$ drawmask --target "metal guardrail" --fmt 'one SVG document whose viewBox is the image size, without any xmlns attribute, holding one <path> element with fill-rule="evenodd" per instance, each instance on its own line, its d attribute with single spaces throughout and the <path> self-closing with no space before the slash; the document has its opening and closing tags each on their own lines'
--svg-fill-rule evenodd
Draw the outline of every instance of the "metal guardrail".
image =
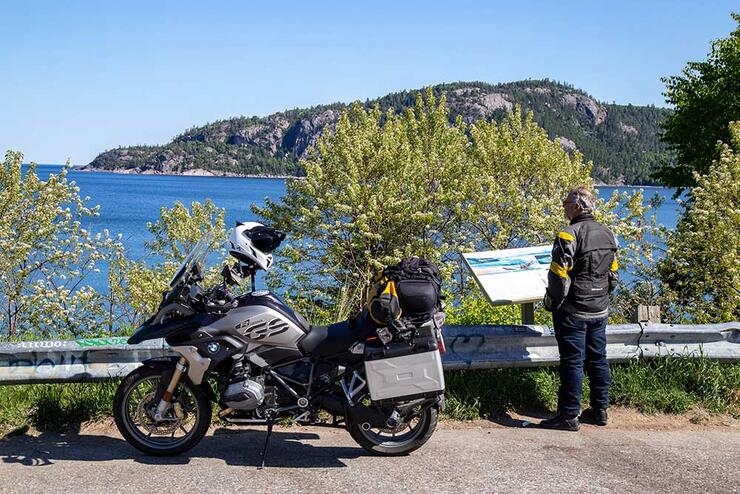
<svg viewBox="0 0 740 494">
<path fill-rule="evenodd" d="M 533 325 L 503 326 L 484 325 L 480 326 L 449 326 L 444 329 L 448 352 L 443 357 L 444 369 L 466 369 L 506 367 L 529 367 L 555 365 L 560 361 L 553 328 Z M 651 358 L 668 355 L 688 357 L 702 357 L 723 361 L 740 361 L 740 322 L 730 322 L 717 324 L 699 325 L 676 325 L 651 323 L 611 325 L 607 329 L 607 357 L 610 362 L 616 363 L 641 358 Z"/>
<path fill-rule="evenodd" d="M 36 341 L 0 344 L 0 384 L 10 384 L 99 381 L 123 377 L 147 359 L 172 354 L 163 340 L 155 340 L 136 345 L 127 345 L 125 337 L 61 341 Z M 483 325 L 479 326 L 446 326 L 443 331 L 448 352 L 443 355 L 443 365 L 446 370 L 557 365 L 559 357 L 553 329 L 545 326 L 525 325 L 497 326 Z M 612 325 L 607 328 L 607 357 L 610 362 L 624 362 L 639 358 L 652 358 L 663 355 L 674 355 L 684 357 L 703 357 L 723 361 L 740 361 L 740 322 L 703 325 L 634 324 Z"/>
<path fill-rule="evenodd" d="M 547 326 L 525 325 L 502 326 L 498 325 L 483 325 L 479 326 L 446 326 L 444 334 L 447 351 L 442 357 L 445 370 L 496 368 L 505 367 L 529 367 L 553 365 L 559 363 L 559 353 L 553 329 Z M 642 330 L 639 324 L 611 325 L 607 330 L 607 356 L 610 362 L 624 362 L 639 357 L 640 351 L 639 341 Z M 738 355 L 740 359 L 740 347 Z"/>
<path fill-rule="evenodd" d="M 0 344 L 0 384 L 12 384 L 101 381 L 123 377 L 136 368 L 145 360 L 171 353 L 163 340 L 155 340 L 136 345 L 127 345 L 125 337 L 46 341 L 32 341 Z"/>
<path fill-rule="evenodd" d="M 735 361 L 740 360 L 740 322 L 729 322 L 720 324 L 698 325 L 645 324 L 640 341 L 640 348 L 644 357 L 653 357 L 662 355 L 685 354 L 691 356 L 703 356 L 714 360 L 727 361 Z"/>
</svg>

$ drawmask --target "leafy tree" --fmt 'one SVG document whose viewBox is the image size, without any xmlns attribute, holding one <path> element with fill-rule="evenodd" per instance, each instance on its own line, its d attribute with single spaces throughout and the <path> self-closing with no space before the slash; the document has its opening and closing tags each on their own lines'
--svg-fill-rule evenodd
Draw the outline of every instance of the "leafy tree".
<svg viewBox="0 0 740 494">
<path fill-rule="evenodd" d="M 278 263 L 268 281 L 282 288 L 290 302 L 313 319 L 339 319 L 357 310 L 368 282 L 379 269 L 408 255 L 424 256 L 440 263 L 447 280 L 455 279 L 454 293 L 469 292 L 459 254 L 461 250 L 514 247 L 550 242 L 558 228 L 564 224 L 560 201 L 571 186 L 591 183 L 589 168 L 578 152 L 571 157 L 534 122 L 533 116 L 516 109 L 499 123 L 482 120 L 468 126 L 459 117 L 451 125 L 444 97 L 439 98 L 429 89 L 403 115 L 355 104 L 341 117 L 334 132 L 327 132 L 320 138 L 312 158 L 303 163 L 307 179 L 290 181 L 281 203 L 268 200 L 266 206 L 253 209 L 269 223 L 289 232 L 288 243 L 281 251 L 287 262 Z M 604 204 L 598 213 L 622 235 L 633 240 L 643 229 L 633 216 L 618 217 L 614 211 L 621 199 L 617 196 Z"/>
<path fill-rule="evenodd" d="M 334 132 L 325 132 L 319 140 L 311 158 L 303 163 L 307 176 L 305 180 L 293 180 L 288 183 L 286 195 L 279 204 L 268 199 L 266 206 L 254 210 L 272 225 L 290 232 L 290 243 L 280 251 L 288 262 L 279 263 L 271 279 L 273 283 L 279 283 L 287 298 L 314 319 L 339 318 L 355 310 L 368 281 L 384 266 L 410 254 L 423 255 L 437 261 L 451 249 L 450 239 L 457 226 L 454 212 L 458 206 L 467 142 L 462 121 L 450 126 L 443 98 L 438 101 L 429 91 L 424 99 L 418 98 L 416 104 L 402 115 L 354 104 L 341 117 Z"/>
<path fill-rule="evenodd" d="M 149 263 L 144 260 L 132 260 L 121 254 L 110 261 L 109 282 L 111 288 L 111 304 L 115 309 L 117 320 L 125 325 L 134 325 L 153 313 L 161 301 L 163 292 L 167 289 L 169 279 L 198 241 L 205 235 L 211 235 L 214 241 L 210 247 L 217 251 L 225 239 L 225 229 L 224 224 L 225 210 L 217 206 L 209 198 L 203 203 L 193 202 L 189 208 L 177 201 L 172 208 L 163 207 L 160 211 L 160 219 L 154 223 L 150 223 L 146 226 L 155 238 L 147 243 Z M 206 284 L 215 282 L 221 265 L 212 259 L 214 267 L 206 273 Z M 220 259 L 225 258 L 225 252 L 220 252 Z"/>
<path fill-rule="evenodd" d="M 549 140 L 547 134 L 535 121 L 532 112 L 523 117 L 521 110 L 518 106 L 514 112 L 508 113 L 501 122 L 481 120 L 470 126 L 470 145 L 467 151 L 467 166 L 463 174 L 464 188 L 458 196 L 470 203 L 461 212 L 467 226 L 474 234 L 469 236 L 480 240 L 472 243 L 467 247 L 474 249 L 499 249 L 550 242 L 554 231 L 563 223 L 561 202 L 566 191 L 575 184 L 591 186 L 590 163 L 584 163 L 581 154 L 577 152 L 571 157 L 558 142 Z"/>
<path fill-rule="evenodd" d="M 611 294 L 610 306 L 610 322 L 615 324 L 631 322 L 635 309 L 639 305 L 657 305 L 663 308 L 661 319 L 666 322 L 674 322 L 677 316 L 673 309 L 673 300 L 658 277 L 659 262 L 665 256 L 665 245 L 670 230 L 657 222 L 656 212 L 663 202 L 662 197 L 657 194 L 646 201 L 642 189 L 629 196 L 625 193 L 614 195 L 596 211 L 597 219 L 603 223 L 609 224 L 617 236 L 620 245 L 618 259 L 622 280 L 615 292 Z"/>
<path fill-rule="evenodd" d="M 674 293 L 683 312 L 699 322 L 731 321 L 740 319 L 740 121 L 729 125 L 734 149 L 725 144 L 718 145 L 719 158 L 712 163 L 707 174 L 702 176 L 695 172 L 694 179 L 697 185 L 691 189 L 692 200 L 684 205 L 684 214 L 668 242 L 667 256 L 660 267 L 663 280 Z"/>
<path fill-rule="evenodd" d="M 89 207 L 80 195 L 78 187 L 67 179 L 68 166 L 44 181 L 37 176 L 34 163 L 23 171 L 21 153 L 8 151 L 0 169 L 0 279 L 0 332 L 12 336 L 27 332 L 46 336 L 78 334 L 97 330 L 107 316 L 101 296 L 84 283 L 86 275 L 97 269 L 97 264 L 122 248 L 118 241 L 109 237 L 107 232 L 94 235 L 82 226 L 86 220 L 98 214 L 98 207 Z"/>
<path fill-rule="evenodd" d="M 225 238 L 224 217 L 226 212 L 208 200 L 203 203 L 193 202 L 189 208 L 179 203 L 170 208 L 161 208 L 159 220 L 146 226 L 154 237 L 147 245 L 149 252 L 148 261 L 128 259 L 119 238 L 111 238 L 108 232 L 94 234 L 83 227 L 86 220 L 98 214 L 98 207 L 90 207 L 79 195 L 79 188 L 67 178 L 68 166 L 44 181 L 38 178 L 33 164 L 23 170 L 21 153 L 8 152 L 0 170 L 0 304 L 0 332 L 12 337 L 27 334 L 48 337 L 93 336 L 138 323 L 157 308 L 170 276 L 199 239 L 208 232 L 213 235 L 214 243 L 211 247 L 217 250 Z M 86 276 L 108 264 L 109 291 L 101 293 L 84 284 Z M 215 267 L 207 273 L 207 284 L 216 280 L 220 266 L 214 261 Z M 225 257 L 225 251 L 213 255 Z"/>
<path fill-rule="evenodd" d="M 663 138 L 677 154 L 677 162 L 663 164 L 656 176 L 666 185 L 682 188 L 696 184 L 693 172 L 706 175 L 711 159 L 716 157 L 717 141 L 730 142 L 731 138 L 727 123 L 740 119 L 740 25 L 726 38 L 714 41 L 706 61 L 687 63 L 682 75 L 665 78 L 667 102 L 675 106 L 675 111 L 665 121 Z M 740 24 L 740 14 L 732 13 L 732 18 Z"/>
</svg>

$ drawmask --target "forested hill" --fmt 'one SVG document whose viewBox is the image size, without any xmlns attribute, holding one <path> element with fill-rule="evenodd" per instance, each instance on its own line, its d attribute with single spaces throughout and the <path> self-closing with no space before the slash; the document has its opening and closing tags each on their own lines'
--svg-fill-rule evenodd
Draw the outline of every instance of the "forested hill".
<svg viewBox="0 0 740 494">
<path fill-rule="evenodd" d="M 567 85 L 545 80 L 539 81 L 528 80 L 495 85 L 480 82 L 443 84 L 432 87 L 436 94 L 446 93 L 451 118 L 461 115 L 465 121 L 472 122 L 481 118 L 499 119 L 517 104 L 533 112 L 538 123 L 567 150 L 577 149 L 594 162 L 594 178 L 606 183 L 651 184 L 650 175 L 660 161 L 672 159 L 658 136 L 660 122 L 671 110 L 649 106 L 622 105 L 601 103 L 582 91 Z M 102 153 L 83 169 L 141 173 L 248 175 L 302 175 L 299 163 L 324 128 L 332 128 L 346 104 L 337 103 L 310 108 L 291 110 L 264 117 L 236 117 L 192 128 L 165 145 L 122 147 Z M 379 104 L 383 108 L 395 107 L 398 111 L 413 104 L 415 91 L 405 91 L 366 101 L 367 105 Z"/>
</svg>

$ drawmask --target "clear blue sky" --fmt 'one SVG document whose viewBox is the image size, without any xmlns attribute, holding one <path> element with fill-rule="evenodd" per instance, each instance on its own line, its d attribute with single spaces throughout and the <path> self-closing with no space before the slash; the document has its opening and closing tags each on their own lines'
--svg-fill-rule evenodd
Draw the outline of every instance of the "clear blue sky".
<svg viewBox="0 0 740 494">
<path fill-rule="evenodd" d="M 349 2 L 279 1 L 259 6 L 252 2 L 77 2 L 4 0 L 0 5 L 0 148 L 24 151 L 27 161 L 85 164 L 103 150 L 121 145 L 164 143 L 190 126 L 236 115 L 263 115 L 289 108 L 381 96 L 389 92 L 443 82 L 477 80 L 494 83 L 545 77 L 572 84 L 607 102 L 664 105 L 660 77 L 678 73 L 688 60 L 704 59 L 712 39 L 726 36 L 734 27 L 729 11 L 740 6 L 728 1 L 510 2 L 372 2 L 373 7 L 349 6 Z"/>
</svg>

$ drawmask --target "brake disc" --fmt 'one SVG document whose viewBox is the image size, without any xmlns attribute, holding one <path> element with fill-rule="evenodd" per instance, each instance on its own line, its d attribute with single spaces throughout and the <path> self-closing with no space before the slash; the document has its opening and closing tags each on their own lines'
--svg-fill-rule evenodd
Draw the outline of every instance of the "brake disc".
<svg viewBox="0 0 740 494">
<path fill-rule="evenodd" d="M 172 405 L 167 417 L 161 422 L 155 422 L 149 410 L 152 408 L 155 392 L 151 392 L 142 398 L 137 407 L 136 416 L 141 427 L 151 434 L 162 435 L 168 435 L 174 433 L 183 423 L 186 416 L 180 403 L 176 401 Z M 174 412 L 174 417 L 170 416 Z"/>
</svg>

